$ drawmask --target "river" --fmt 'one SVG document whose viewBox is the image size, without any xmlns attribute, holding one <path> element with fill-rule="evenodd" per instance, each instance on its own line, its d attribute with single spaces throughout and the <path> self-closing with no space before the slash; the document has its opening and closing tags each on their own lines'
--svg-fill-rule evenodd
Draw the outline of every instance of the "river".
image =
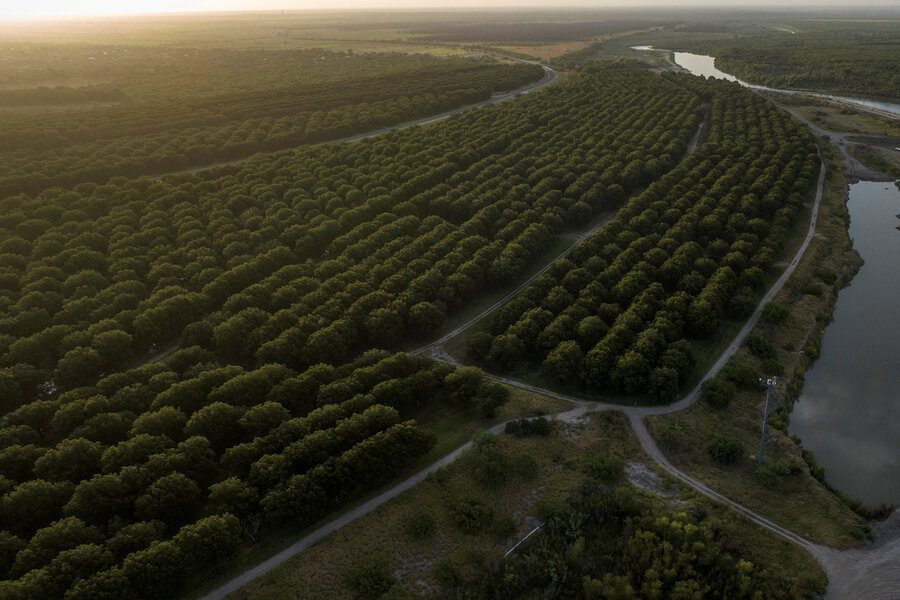
<svg viewBox="0 0 900 600">
<path fill-rule="evenodd" d="M 900 104 L 892 103 L 873 99 L 852 97 L 823 93 L 774 88 L 748 83 L 720 70 L 715 67 L 715 59 L 711 56 L 677 51 L 672 53 L 674 62 L 679 66 L 695 75 L 717 78 L 735 82 L 752 89 L 789 94 L 800 94 L 838 101 L 844 103 L 872 109 L 900 116 Z M 666 50 L 653 48 L 652 46 L 633 46 L 632 49 L 640 51 L 653 51 L 670 52 Z"/>
<path fill-rule="evenodd" d="M 895 185 L 863 180 L 850 186 L 847 206 L 851 217 L 850 235 L 865 263 L 849 286 L 839 293 L 832 322 L 826 329 L 822 340 L 820 357 L 807 373 L 804 386 L 790 419 L 790 432 L 797 435 L 825 469 L 827 482 L 848 496 L 871 505 L 900 503 L 900 304 L 900 204 L 900 192 Z M 674 63 L 695 75 L 725 79 L 753 89 L 792 93 L 798 92 L 750 84 L 716 68 L 713 57 L 684 52 L 672 52 Z M 868 99 L 852 98 L 820 93 L 807 93 L 814 96 L 833 99 L 900 115 L 900 105 Z M 656 50 L 650 46 L 634 46 L 634 50 Z"/>
<path fill-rule="evenodd" d="M 900 191 L 892 184 L 863 181 L 850 186 L 848 208 L 851 218 L 850 235 L 865 263 L 847 288 L 839 293 L 832 323 L 827 326 L 822 340 L 820 357 L 807 373 L 804 388 L 790 418 L 790 432 L 799 436 L 825 469 L 828 482 L 847 496 L 862 500 L 869 504 L 900 503 L 900 306 L 900 232 L 896 228 L 900 223 Z"/>
</svg>

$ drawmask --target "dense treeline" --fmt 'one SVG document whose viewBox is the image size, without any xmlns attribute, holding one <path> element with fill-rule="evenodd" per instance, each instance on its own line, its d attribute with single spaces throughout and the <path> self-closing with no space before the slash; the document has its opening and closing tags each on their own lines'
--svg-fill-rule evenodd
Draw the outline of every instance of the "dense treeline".
<svg viewBox="0 0 900 600">
<path fill-rule="evenodd" d="M 322 363 L 300 373 L 276 363 L 250 370 L 216 363 L 212 353 L 195 347 L 179 351 L 166 362 L 117 373 L 49 400 L 34 401 L 5 416 L 0 427 L 0 575 L 0 596 L 9 599 L 61 598 L 90 600 L 176 597 L 189 577 L 235 555 L 244 541 L 253 541 L 270 529 L 308 525 L 412 464 L 428 450 L 431 438 L 402 416 L 425 403 L 442 403 L 488 415 L 506 399 L 507 391 L 472 368 L 456 369 L 420 358 L 375 351 L 338 367 Z"/>
<path fill-rule="evenodd" d="M 743 551 L 700 510 L 670 515 L 661 515 L 631 489 L 589 481 L 576 491 L 565 506 L 555 509 L 548 517 L 539 537 L 508 559 L 485 566 L 451 585 L 450 597 L 493 599 L 532 597 L 635 600 L 644 599 L 731 598 L 736 599 L 791 598 L 790 591 L 781 589 L 743 555 Z"/>
<path fill-rule="evenodd" d="M 83 88 L 43 88 L 7 91 L 0 95 L 0 101 L 20 98 L 58 102 L 90 93 L 97 101 L 105 95 L 121 101 L 115 106 L 89 107 L 60 111 L 0 112 L 0 192 L 38 191 L 54 185 L 70 186 L 83 181 L 103 182 L 116 175 L 128 176 L 169 171 L 245 156 L 258 151 L 270 151 L 359 133 L 486 99 L 495 91 L 516 89 L 543 76 L 540 66 L 525 64 L 503 64 L 490 60 L 443 59 L 395 54 L 358 55 L 318 51 L 268 54 L 268 58 L 287 70 L 322 74 L 326 66 L 336 72 L 318 79 L 289 76 L 277 85 L 261 75 L 256 78 L 273 87 L 205 90 L 201 84 L 194 96 L 182 97 L 179 87 L 166 94 L 167 87 L 150 98 L 133 95 L 143 90 L 122 75 L 123 81 Z M 227 80 L 245 72 L 240 63 Z M 182 82 L 175 74 L 163 83 Z M 253 56 L 263 65 L 267 57 Z"/>
<path fill-rule="evenodd" d="M 423 39 L 456 42 L 529 43 L 542 43 L 586 39 L 609 34 L 661 26 L 672 22 L 655 19 L 613 18 L 605 20 L 516 22 L 471 22 L 423 24 L 410 29 L 411 32 L 422 35 Z"/>
<path fill-rule="evenodd" d="M 760 36 L 741 36 L 736 39 L 678 44 L 687 50 L 713 55 L 719 68 L 749 82 L 782 88 L 821 90 L 827 92 L 839 92 L 900 100 L 900 29 L 895 22 L 886 21 L 882 23 L 868 22 L 863 26 L 845 23 L 835 30 L 819 30 L 821 26 L 808 29 L 809 23 L 802 23 L 803 30 L 794 35 L 776 32 Z"/>
<path fill-rule="evenodd" d="M 689 340 L 712 337 L 726 318 L 743 319 L 752 312 L 770 266 L 782 248 L 791 225 L 810 193 L 819 165 L 812 138 L 784 112 L 737 85 L 702 83 L 689 76 L 672 76 L 672 81 L 696 89 L 711 102 L 711 125 L 707 139 L 690 158 L 661 177 L 621 210 L 615 219 L 499 310 L 488 333 L 477 334 L 470 339 L 470 354 L 497 369 L 507 370 L 538 363 L 545 374 L 561 382 L 597 392 L 630 395 L 648 395 L 657 400 L 670 400 L 694 378 L 694 356 Z"/>
<path fill-rule="evenodd" d="M 281 363 L 300 370 L 322 361 L 339 363 L 367 348 L 395 346 L 408 337 L 425 337 L 438 328 L 447 314 L 485 287 L 513 282 L 559 231 L 618 205 L 628 193 L 659 177 L 680 161 L 701 117 L 700 99 L 683 87 L 652 74 L 600 66 L 564 86 L 508 104 L 478 111 L 427 129 L 402 131 L 357 144 L 311 148 L 253 159 L 223 175 L 185 176 L 165 180 L 116 180 L 106 185 L 88 184 L 2 199 L 0 223 L 0 383 L 5 411 L 58 390 L 73 389 L 127 366 L 131 357 L 155 352 L 179 340 L 213 349 L 221 359 L 243 365 Z"/>
</svg>

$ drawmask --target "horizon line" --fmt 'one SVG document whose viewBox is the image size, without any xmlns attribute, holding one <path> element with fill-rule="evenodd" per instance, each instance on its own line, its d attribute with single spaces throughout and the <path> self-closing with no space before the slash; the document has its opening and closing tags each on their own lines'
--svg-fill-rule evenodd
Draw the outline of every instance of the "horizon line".
<svg viewBox="0 0 900 600">
<path fill-rule="evenodd" d="M 701 9 L 708 11 L 732 11 L 739 10 L 757 13 L 807 12 L 811 13 L 874 10 L 900 13 L 900 5 L 888 4 L 872 4 L 850 7 L 838 0 L 832 0 L 836 3 L 815 6 L 803 5 L 788 5 L 772 0 L 772 5 L 761 5 L 757 3 L 737 4 L 725 6 L 705 4 L 700 0 L 689 1 L 677 6 L 658 4 L 590 6 L 583 4 L 575 4 L 553 7 L 545 7 L 533 5 L 512 6 L 505 4 L 470 6 L 449 3 L 443 5 L 415 8 L 404 6 L 325 8 L 313 8 L 297 7 L 280 9 L 226 8 L 207 10 L 172 10 L 141 12 L 123 12 L 85 15 L 72 14 L 52 16 L 42 15 L 0 16 L 0 23 L 56 23 L 61 22 L 136 19 L 152 17 L 186 17 L 228 15 L 254 15 L 295 13 L 310 14 L 387 12 L 392 13 L 436 13 L 450 11 L 463 13 L 506 12 L 607 12 L 612 10 L 634 12 L 656 10 L 664 10 L 672 12 Z"/>
</svg>

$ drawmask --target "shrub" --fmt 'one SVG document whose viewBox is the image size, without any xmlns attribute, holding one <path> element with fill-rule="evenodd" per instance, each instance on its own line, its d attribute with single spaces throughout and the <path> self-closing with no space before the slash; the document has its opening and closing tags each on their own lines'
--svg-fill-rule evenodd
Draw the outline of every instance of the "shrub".
<svg viewBox="0 0 900 600">
<path fill-rule="evenodd" d="M 537 436 L 548 436 L 552 431 L 552 426 L 549 420 L 544 417 L 539 417 L 534 419 L 523 418 L 514 420 L 507 423 L 504 429 L 505 433 L 518 437 Z"/>
<path fill-rule="evenodd" d="M 820 279 L 826 284 L 830 286 L 835 284 L 837 280 L 837 274 L 831 270 L 825 269 L 820 269 L 816 271 L 816 276 Z"/>
<path fill-rule="evenodd" d="M 744 449 L 740 442 L 730 437 L 719 436 L 708 445 L 707 450 L 711 458 L 717 463 L 723 465 L 730 465 L 736 463 L 744 455 Z"/>
<path fill-rule="evenodd" d="M 820 297 L 824 294 L 825 290 L 824 285 L 818 282 L 813 282 L 808 284 L 804 290 L 804 294 Z"/>
<path fill-rule="evenodd" d="M 410 536 L 417 539 L 423 539 L 431 537 L 435 533 L 437 525 L 434 517 L 431 513 L 419 510 L 415 512 L 406 519 L 405 530 Z"/>
<path fill-rule="evenodd" d="M 680 420 L 676 419 L 671 419 L 655 424 L 653 428 L 653 433 L 661 447 L 670 452 L 682 452 L 688 450 L 690 446 L 689 438 L 684 426 Z"/>
<path fill-rule="evenodd" d="M 753 333 L 748 336 L 745 342 L 745 344 L 754 355 L 762 359 L 767 359 L 776 357 L 777 355 L 775 348 L 768 339 L 761 335 Z"/>
<path fill-rule="evenodd" d="M 780 376 L 784 374 L 784 366 L 777 358 L 773 357 L 774 358 L 769 358 L 763 361 L 762 366 L 763 371 L 768 375 Z"/>
<path fill-rule="evenodd" d="M 493 340 L 492 336 L 486 332 L 478 332 L 467 339 L 467 348 L 466 353 L 467 357 L 476 362 L 484 362 L 490 350 Z"/>
<path fill-rule="evenodd" d="M 777 324 L 783 322 L 790 313 L 790 309 L 786 305 L 774 301 L 767 304 L 763 309 L 761 316 L 762 321 L 769 324 Z"/>
<path fill-rule="evenodd" d="M 776 487 L 778 482 L 778 476 L 770 466 L 766 465 L 762 465 L 756 468 L 755 473 L 757 478 L 763 486 L 771 488 Z"/>
<path fill-rule="evenodd" d="M 396 583 L 396 579 L 390 569 L 386 559 L 379 555 L 371 555 L 362 562 L 353 567 L 346 575 L 346 584 L 354 593 L 354 598 L 362 600 L 374 600 L 381 597 L 385 593 Z"/>
<path fill-rule="evenodd" d="M 701 395 L 702 399 L 713 408 L 720 409 L 727 407 L 733 398 L 736 392 L 735 385 L 723 377 L 718 376 L 715 378 L 707 381 L 703 384 Z"/>
<path fill-rule="evenodd" d="M 788 458 L 780 458 L 769 463 L 769 467 L 775 475 L 783 476 L 796 475 L 802 472 L 802 466 L 798 463 Z"/>
<path fill-rule="evenodd" d="M 624 475 L 624 462 L 619 457 L 599 452 L 595 452 L 587 456 L 584 469 L 587 475 L 600 481 L 606 483 L 614 483 L 620 481 Z"/>
<path fill-rule="evenodd" d="M 485 534 L 490 532 L 493 528 L 495 515 L 493 509 L 489 506 L 481 501 L 476 499 L 468 498 L 458 502 L 451 508 L 451 516 L 458 529 L 464 533 L 471 534 Z"/>
<path fill-rule="evenodd" d="M 530 454 L 522 454 L 514 457 L 512 467 L 513 471 L 522 478 L 529 480 L 533 479 L 538 475 L 539 469 L 539 465 L 536 458 Z"/>
<path fill-rule="evenodd" d="M 495 436 L 488 434 L 481 434 L 474 439 L 473 447 L 464 453 L 464 463 L 469 467 L 474 479 L 481 484 L 488 486 L 500 486 L 507 482 L 510 471 L 510 460 L 508 455 L 500 446 Z"/>
<path fill-rule="evenodd" d="M 752 365 L 738 359 L 732 358 L 721 371 L 721 375 L 741 389 L 756 389 L 759 385 L 759 375 L 756 369 Z"/>
</svg>

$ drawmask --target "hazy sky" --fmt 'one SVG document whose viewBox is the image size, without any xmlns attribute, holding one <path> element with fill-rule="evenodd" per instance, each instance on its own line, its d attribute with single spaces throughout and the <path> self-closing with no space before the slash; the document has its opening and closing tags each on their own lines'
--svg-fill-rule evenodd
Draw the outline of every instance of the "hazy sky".
<svg viewBox="0 0 900 600">
<path fill-rule="evenodd" d="M 794 7 L 849 6 L 857 3 L 852 0 L 795 0 L 789 3 L 782 0 L 566 0 L 562 1 L 534 0 L 0 0 L 0 18 L 34 18 L 135 14 L 159 12 L 179 12 L 243 10 L 383 8 L 430 9 L 445 7 L 487 8 L 494 7 L 562 8 L 567 7 L 630 7 L 707 5 L 728 7 L 741 6 Z M 897 0 L 863 0 L 859 5 L 897 6 Z"/>
</svg>

